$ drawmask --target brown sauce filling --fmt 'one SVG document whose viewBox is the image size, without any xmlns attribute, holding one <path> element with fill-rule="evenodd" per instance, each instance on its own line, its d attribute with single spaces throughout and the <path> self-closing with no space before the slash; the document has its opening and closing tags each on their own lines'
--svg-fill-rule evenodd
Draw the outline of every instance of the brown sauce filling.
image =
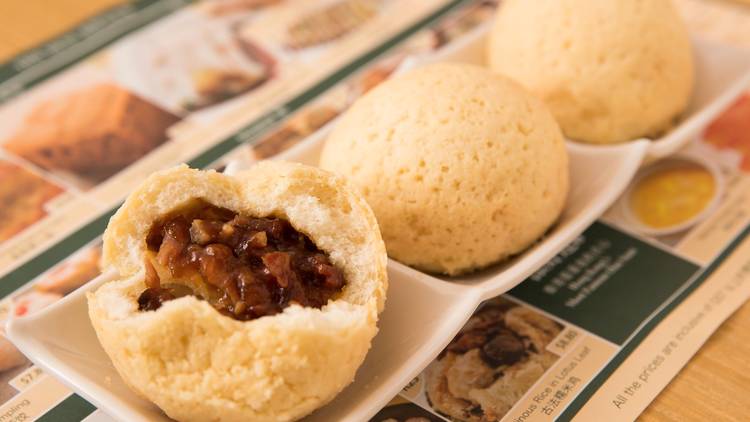
<svg viewBox="0 0 750 422">
<path fill-rule="evenodd" d="M 239 320 L 249 320 L 278 313 L 291 304 L 319 308 L 343 290 L 345 282 L 342 272 L 332 264 L 329 258 L 305 235 L 294 229 L 289 222 L 278 218 L 262 218 L 246 217 L 200 200 L 162 218 L 152 226 L 146 240 L 149 253 L 146 259 L 146 288 L 138 298 L 139 311 L 157 310 L 165 302 L 185 295 L 194 295 L 207 301 L 220 312 Z"/>
</svg>

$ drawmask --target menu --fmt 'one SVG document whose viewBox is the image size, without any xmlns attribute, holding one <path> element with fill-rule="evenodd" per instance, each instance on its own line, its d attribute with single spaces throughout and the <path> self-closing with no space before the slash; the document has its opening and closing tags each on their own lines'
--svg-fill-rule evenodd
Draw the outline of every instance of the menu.
<svg viewBox="0 0 750 422">
<path fill-rule="evenodd" d="M 98 275 L 102 230 L 127 193 L 151 172 L 183 162 L 193 167 L 221 169 L 231 160 L 251 162 L 276 156 L 322 129 L 364 93 L 391 76 L 408 57 L 434 52 L 492 19 L 498 0 L 209 0 L 135 0 L 114 7 L 0 66 L 0 319 L 26 315 L 51 304 Z M 371 420 L 379 422 L 460 421 L 633 420 L 643 410 L 727 317 L 750 297 L 750 95 L 748 91 L 676 155 L 645 166 L 610 210 L 536 273 L 508 293 L 482 303 L 443 352 Z M 0 333 L 0 421 L 105 421 L 114 420 L 31 363 Z M 750 34 L 741 35 L 702 21 L 701 1 L 676 1 L 693 32 L 728 43 L 750 47 Z M 727 11 L 732 21 L 750 23 L 750 8 Z M 725 12 L 710 5 L 714 17 Z"/>
</svg>

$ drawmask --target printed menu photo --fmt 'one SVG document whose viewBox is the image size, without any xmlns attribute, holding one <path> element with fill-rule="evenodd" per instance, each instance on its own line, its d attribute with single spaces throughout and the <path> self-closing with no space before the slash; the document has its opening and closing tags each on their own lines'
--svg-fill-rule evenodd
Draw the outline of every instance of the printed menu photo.
<svg viewBox="0 0 750 422">
<path fill-rule="evenodd" d="M 384 0 L 338 0 L 319 2 L 280 0 L 259 2 L 205 1 L 187 7 L 115 45 L 109 52 L 115 77 L 122 84 L 177 114 L 209 124 L 226 115 L 239 113 L 243 108 L 255 106 L 252 97 L 273 101 L 282 87 L 317 74 L 328 66 L 327 56 L 338 60 L 351 56 L 365 45 L 398 25 L 389 18 L 398 8 L 409 11 L 404 17 L 417 16 L 440 3 L 435 1 L 410 4 Z"/>
<path fill-rule="evenodd" d="M 101 256 L 101 241 L 95 240 L 31 281 L 26 285 L 7 296 L 0 303 L 0 322 L 4 328 L 8 318 L 29 315 L 54 303 L 100 274 L 99 263 Z M 33 402 L 35 406 L 50 407 L 69 396 L 70 391 L 33 364 L 7 339 L 3 328 L 0 332 L 0 405 L 0 410 L 4 413 L 12 410 L 14 406 L 24 407 L 25 403 Z M 9 407 L 5 402 L 12 402 Z"/>
<path fill-rule="evenodd" d="M 142 157 L 169 139 L 168 129 L 181 119 L 176 115 L 119 85 L 93 62 L 72 69 L 60 77 L 39 86 L 23 98 L 4 105 L 0 111 L 0 120 L 3 124 L 0 130 L 0 147 L 7 153 L 27 163 L 52 178 L 59 180 L 71 189 L 86 190 L 105 180 Z"/>
<path fill-rule="evenodd" d="M 45 178 L 43 174 L 32 167 L 26 167 L 23 163 L 13 162 L 0 157 L 0 217 L 4 223 L 0 229 L 0 242 L 7 240 L 48 215 L 50 204 L 66 190 L 51 180 Z"/>
</svg>

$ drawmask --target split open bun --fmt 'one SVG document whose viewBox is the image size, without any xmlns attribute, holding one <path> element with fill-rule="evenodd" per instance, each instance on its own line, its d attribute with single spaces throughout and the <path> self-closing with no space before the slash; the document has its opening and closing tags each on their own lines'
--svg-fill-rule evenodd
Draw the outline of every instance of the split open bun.
<svg viewBox="0 0 750 422">
<path fill-rule="evenodd" d="M 299 418 L 328 402 L 351 381 L 364 358 L 377 331 L 376 322 L 384 305 L 387 282 L 385 248 L 374 216 L 364 199 L 341 178 L 313 167 L 283 162 L 262 162 L 234 176 L 181 166 L 153 174 L 132 193 L 110 221 L 104 236 L 102 267 L 116 270 L 120 277 L 88 295 L 89 315 L 102 345 L 125 382 L 140 395 L 156 404 L 176 420 L 230 421 L 287 421 Z M 340 294 L 320 309 L 291 305 L 278 314 L 247 321 L 240 321 L 221 314 L 207 302 L 191 296 L 170 300 L 154 311 L 139 311 L 137 298 L 144 289 L 146 237 L 154 221 L 196 198 L 247 216 L 284 218 L 298 231 L 308 236 L 344 274 L 346 283 Z"/>
</svg>

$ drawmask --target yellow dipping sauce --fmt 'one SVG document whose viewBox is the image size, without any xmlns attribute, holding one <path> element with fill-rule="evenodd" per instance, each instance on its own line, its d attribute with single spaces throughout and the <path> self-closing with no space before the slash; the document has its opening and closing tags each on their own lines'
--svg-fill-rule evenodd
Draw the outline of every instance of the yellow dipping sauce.
<svg viewBox="0 0 750 422">
<path fill-rule="evenodd" d="M 705 168 L 697 165 L 684 163 L 654 171 L 641 179 L 630 193 L 630 206 L 637 218 L 643 223 L 654 228 L 664 228 L 673 226 L 686 222 L 697 215 L 706 208 L 716 193 L 716 182 L 712 174 Z"/>
</svg>

